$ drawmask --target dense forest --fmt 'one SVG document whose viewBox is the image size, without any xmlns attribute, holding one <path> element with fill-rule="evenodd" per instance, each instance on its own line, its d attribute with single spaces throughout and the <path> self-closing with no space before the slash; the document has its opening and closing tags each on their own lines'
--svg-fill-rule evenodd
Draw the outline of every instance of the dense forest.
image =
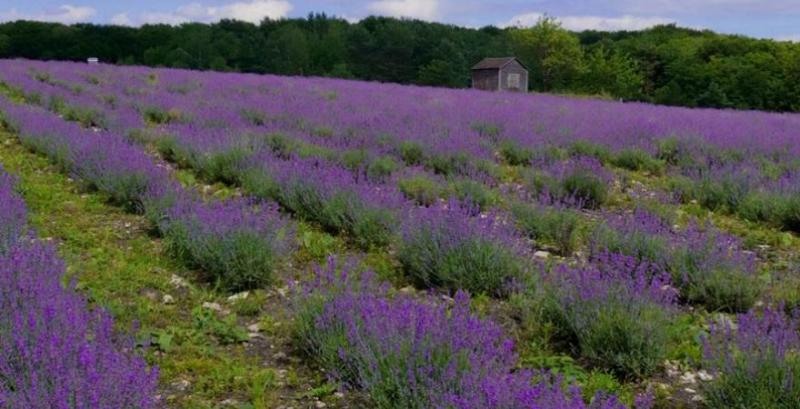
<svg viewBox="0 0 800 409">
<path fill-rule="evenodd" d="M 111 63 L 298 75 L 326 76 L 453 87 L 469 87 L 469 67 L 484 57 L 516 55 L 531 69 L 530 87 L 536 91 L 588 94 L 673 105 L 785 111 L 800 111 L 800 44 L 719 34 L 667 25 L 636 32 L 568 32 L 555 19 L 545 18 L 533 27 L 496 28 L 492 26 L 476 29 L 413 20 L 372 17 L 353 23 L 319 13 L 300 19 L 265 20 L 259 25 L 225 19 L 217 24 L 147 25 L 138 28 L 104 25 L 80 24 L 69 26 L 59 24 L 23 21 L 0 24 L 0 58 L 21 57 L 35 59 L 82 60 L 91 56 Z"/>
</svg>

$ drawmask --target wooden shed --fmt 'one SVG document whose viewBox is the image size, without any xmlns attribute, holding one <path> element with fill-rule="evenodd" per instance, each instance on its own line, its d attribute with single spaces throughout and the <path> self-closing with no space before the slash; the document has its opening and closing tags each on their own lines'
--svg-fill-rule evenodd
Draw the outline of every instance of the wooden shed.
<svg viewBox="0 0 800 409">
<path fill-rule="evenodd" d="M 477 89 L 493 91 L 519 91 L 526 92 L 528 89 L 528 69 L 515 57 L 506 57 L 502 58 L 486 58 L 481 61 L 472 68 L 472 88 Z"/>
</svg>

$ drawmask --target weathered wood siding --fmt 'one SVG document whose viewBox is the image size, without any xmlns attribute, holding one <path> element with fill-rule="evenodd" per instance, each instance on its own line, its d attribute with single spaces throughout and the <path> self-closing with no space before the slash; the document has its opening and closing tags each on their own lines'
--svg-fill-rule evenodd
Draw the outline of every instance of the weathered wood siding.
<svg viewBox="0 0 800 409">
<path fill-rule="evenodd" d="M 494 69 L 487 69 L 483 70 L 473 70 L 472 75 L 472 87 L 476 89 L 491 91 L 494 91 L 498 89 L 498 70 Z"/>
<path fill-rule="evenodd" d="M 523 66 L 516 61 L 512 61 L 501 69 L 500 74 L 500 90 L 519 91 L 526 92 L 528 89 L 528 72 Z"/>
</svg>

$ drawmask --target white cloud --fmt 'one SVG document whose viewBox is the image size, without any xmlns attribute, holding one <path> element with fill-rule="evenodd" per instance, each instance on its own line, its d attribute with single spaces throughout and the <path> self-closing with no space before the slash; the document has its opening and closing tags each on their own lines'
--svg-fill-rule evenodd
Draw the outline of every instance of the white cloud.
<svg viewBox="0 0 800 409">
<path fill-rule="evenodd" d="M 213 7 L 208 9 L 208 13 L 216 18 L 227 18 L 234 19 L 256 23 L 260 22 L 264 17 L 277 18 L 286 16 L 292 8 L 291 4 L 287 1 L 279 0 L 262 0 L 256 1 L 234 3 L 220 7 Z"/>
<path fill-rule="evenodd" d="M 384 15 L 399 17 L 406 17 L 424 20 L 432 20 L 439 17 L 440 5 L 438 0 L 380 0 L 368 4 L 368 11 Z"/>
<path fill-rule="evenodd" d="M 21 13 L 14 9 L 6 11 L 0 11 L 0 21 L 29 20 L 51 22 L 56 22 L 68 24 L 87 21 L 96 14 L 95 8 L 84 6 L 76 6 L 65 4 L 50 10 L 45 10 L 39 13 Z"/>
<path fill-rule="evenodd" d="M 126 13 L 123 13 L 115 15 L 110 19 L 110 21 L 113 25 L 129 26 L 133 25 L 133 23 Z"/>
<path fill-rule="evenodd" d="M 199 3 L 191 3 L 183 5 L 172 11 L 162 12 L 146 12 L 132 18 L 125 13 L 114 16 L 111 21 L 115 24 L 131 25 L 152 24 L 161 23 L 175 25 L 190 22 L 202 22 L 207 23 L 214 22 L 224 19 L 234 19 L 254 23 L 258 23 L 266 17 L 274 19 L 286 17 L 292 9 L 291 3 L 286 0 L 251 0 L 231 3 L 220 6 L 209 6 Z"/>
<path fill-rule="evenodd" d="M 589 30 L 611 31 L 628 30 L 640 30 L 662 24 L 667 24 L 675 22 L 671 19 L 660 17 L 642 17 L 630 15 L 624 15 L 616 17 L 588 16 L 574 15 L 572 16 L 566 16 L 556 17 L 565 29 L 576 31 Z M 514 26 L 522 26 L 524 27 L 533 25 L 545 15 L 541 13 L 533 12 L 514 16 L 507 22 L 499 25 L 503 27 Z"/>
<path fill-rule="evenodd" d="M 636 0 L 616 0 L 612 1 L 621 9 L 633 13 L 706 13 L 710 11 L 731 11 L 760 13 L 767 12 L 795 13 L 800 12 L 800 3 L 795 0 L 650 0 L 646 1 Z"/>
<path fill-rule="evenodd" d="M 794 34 L 790 35 L 784 35 L 776 36 L 775 39 L 779 41 L 781 41 L 800 42 L 800 34 Z"/>
</svg>

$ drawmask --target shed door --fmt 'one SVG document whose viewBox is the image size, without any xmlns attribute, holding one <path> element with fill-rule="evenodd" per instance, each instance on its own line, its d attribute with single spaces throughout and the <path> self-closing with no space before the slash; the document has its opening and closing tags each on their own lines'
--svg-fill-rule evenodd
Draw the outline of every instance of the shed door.
<svg viewBox="0 0 800 409">
<path fill-rule="evenodd" d="M 507 77 L 507 88 L 512 89 L 519 89 L 520 87 L 520 74 L 518 73 L 509 73 Z"/>
</svg>

